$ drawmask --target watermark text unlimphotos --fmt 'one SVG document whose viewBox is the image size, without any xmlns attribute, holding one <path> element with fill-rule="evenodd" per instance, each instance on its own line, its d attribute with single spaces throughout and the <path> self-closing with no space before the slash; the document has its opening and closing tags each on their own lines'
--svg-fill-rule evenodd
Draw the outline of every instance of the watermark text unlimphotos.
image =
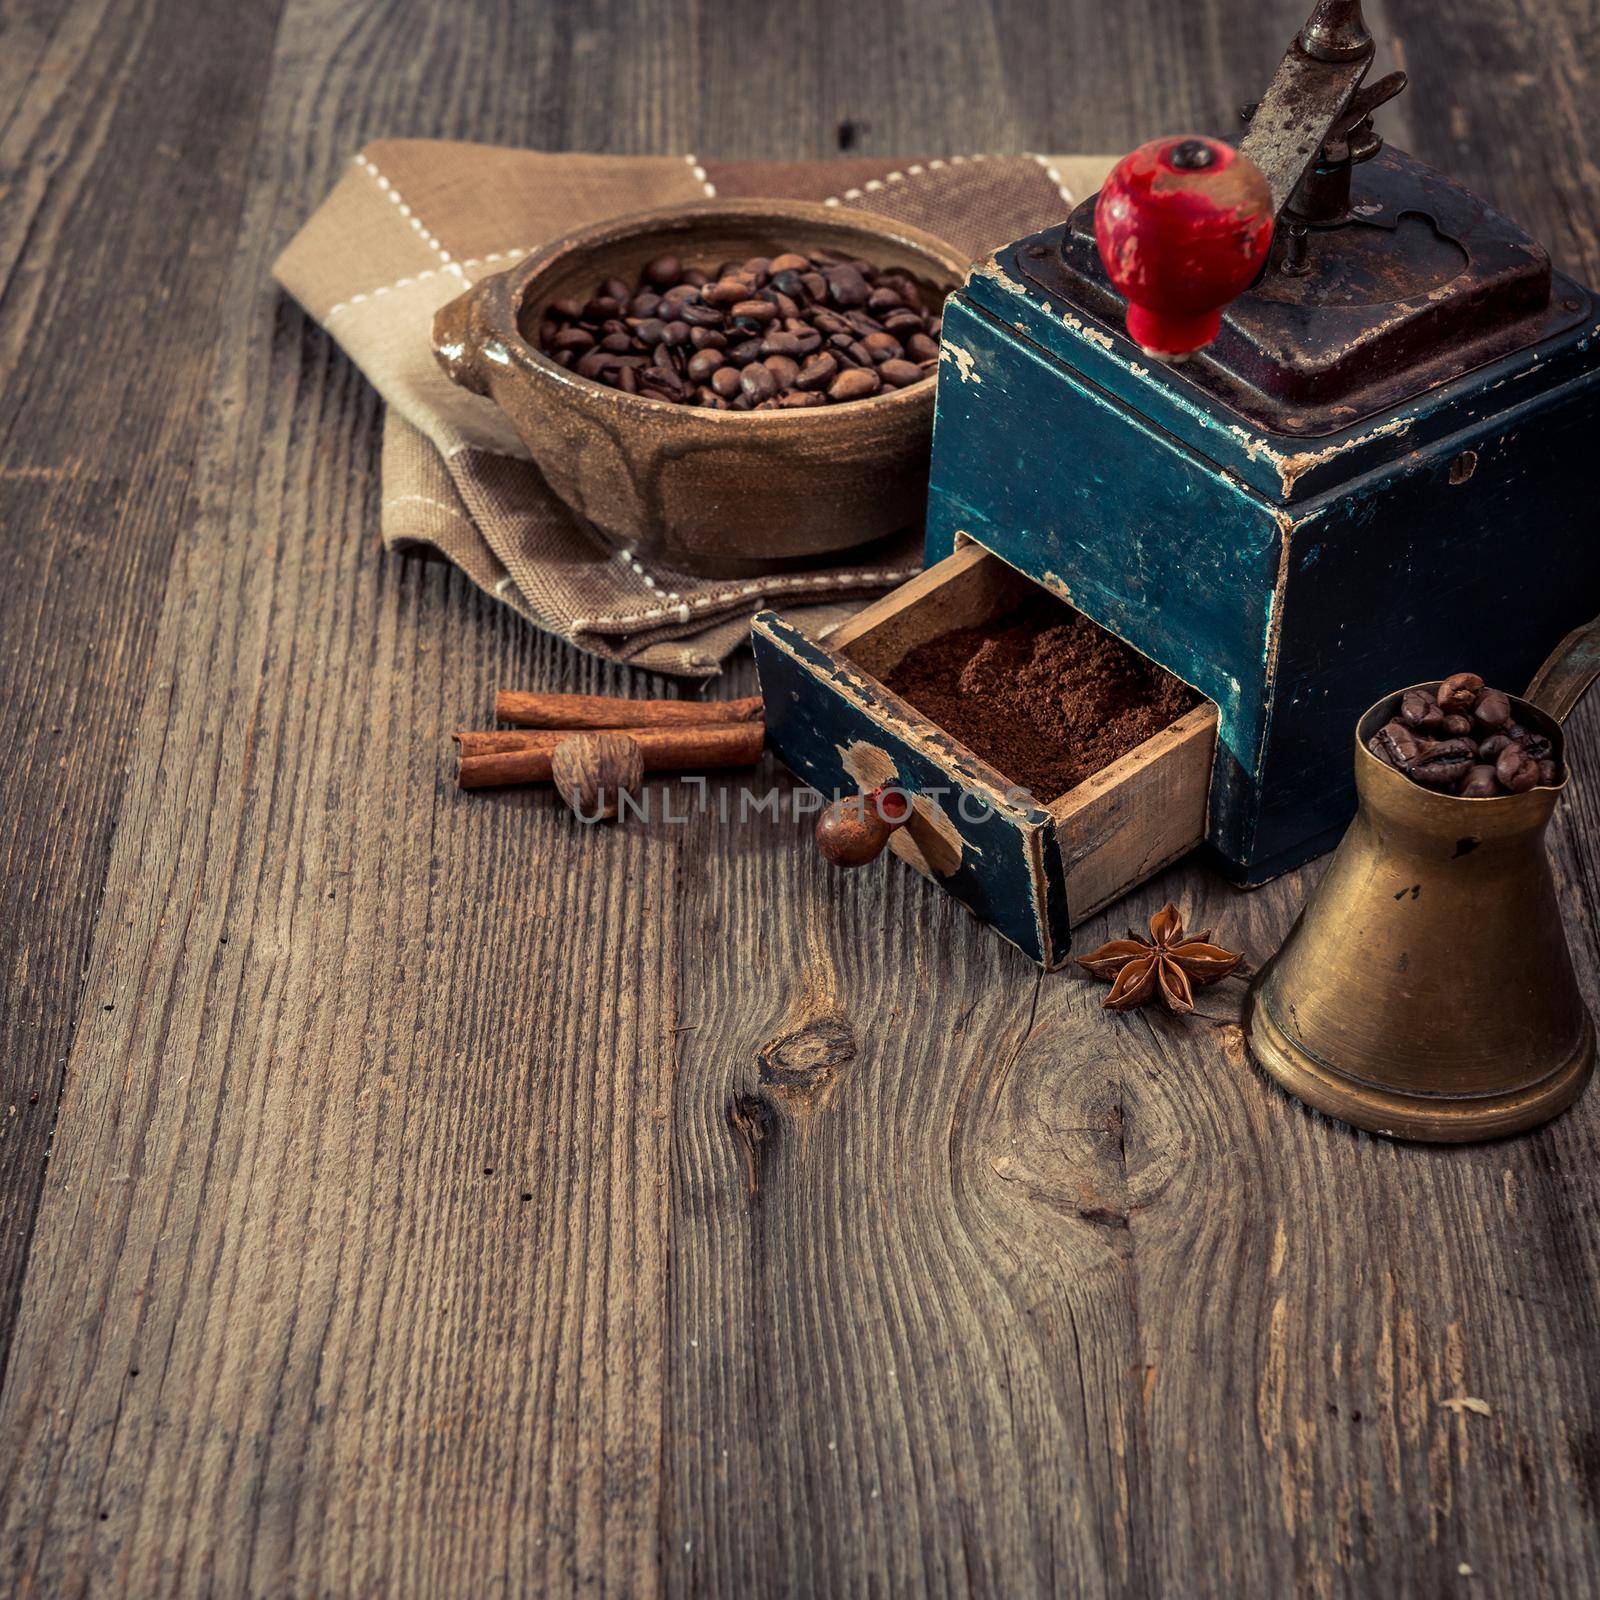
<svg viewBox="0 0 1600 1600">
<path fill-rule="evenodd" d="M 840 789 L 830 793 L 808 786 L 770 786 L 761 792 L 746 786 L 713 788 L 705 775 L 684 775 L 674 783 L 649 787 L 638 793 L 621 792 L 616 819 L 680 827 L 700 818 L 713 817 L 722 825 L 743 826 L 765 822 L 781 824 L 813 818 L 828 804 L 860 791 Z M 895 790 L 914 802 L 918 797 L 976 827 L 992 820 L 996 811 L 985 798 L 959 785 L 931 785 L 911 792 Z M 1033 806 L 1037 804 L 1029 790 L 1012 787 L 1002 796 L 1009 806 Z M 575 809 L 579 820 L 589 824 L 603 819 L 601 810 L 590 813 Z M 884 809 L 883 789 L 874 800 L 882 816 L 899 815 Z"/>
</svg>

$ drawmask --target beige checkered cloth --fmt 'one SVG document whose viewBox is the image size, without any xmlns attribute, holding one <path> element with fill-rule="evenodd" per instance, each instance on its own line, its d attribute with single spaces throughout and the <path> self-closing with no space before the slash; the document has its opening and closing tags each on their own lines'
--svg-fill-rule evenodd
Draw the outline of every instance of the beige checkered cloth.
<svg viewBox="0 0 1600 1600">
<path fill-rule="evenodd" d="M 552 494 L 497 406 L 450 384 L 433 360 L 429 335 L 434 312 L 477 279 L 500 271 L 551 239 L 609 216 L 715 196 L 797 198 L 868 209 L 929 230 L 974 257 L 1061 218 L 1072 202 L 1096 189 L 1112 158 L 972 155 L 893 162 L 868 158 L 817 162 L 715 162 L 690 155 L 637 158 L 535 152 L 439 141 L 389 140 L 367 145 L 275 264 L 275 277 L 336 340 L 388 402 L 383 451 L 382 536 L 390 549 L 436 551 L 532 622 L 595 654 L 658 672 L 705 678 L 744 640 L 752 612 L 772 603 L 821 627 L 920 569 L 920 530 L 910 530 L 871 561 L 751 580 L 709 580 L 641 562 L 610 547 Z"/>
</svg>

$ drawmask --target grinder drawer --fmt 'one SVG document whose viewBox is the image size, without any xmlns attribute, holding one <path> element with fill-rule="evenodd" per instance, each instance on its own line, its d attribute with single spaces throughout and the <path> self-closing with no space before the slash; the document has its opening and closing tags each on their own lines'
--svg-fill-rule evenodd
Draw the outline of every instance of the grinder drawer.
<svg viewBox="0 0 1600 1600">
<path fill-rule="evenodd" d="M 1215 706 L 1205 701 L 1142 744 L 1061 795 L 1041 802 L 883 684 L 910 650 L 942 634 L 1002 618 L 1039 588 L 986 550 L 969 544 L 856 615 L 819 645 L 771 611 L 755 617 L 753 639 L 765 706 L 768 745 L 802 778 L 829 797 L 895 784 L 912 798 L 912 816 L 891 839 L 891 849 L 939 883 L 1041 965 L 1055 968 L 1067 959 L 1070 929 L 1197 844 L 1204 836 L 1217 718 Z"/>
</svg>

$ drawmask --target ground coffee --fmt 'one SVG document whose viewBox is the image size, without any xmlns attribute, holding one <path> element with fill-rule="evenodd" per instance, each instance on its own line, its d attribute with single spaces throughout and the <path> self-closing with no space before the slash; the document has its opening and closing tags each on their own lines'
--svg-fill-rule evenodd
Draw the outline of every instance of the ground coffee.
<svg viewBox="0 0 1600 1600">
<path fill-rule="evenodd" d="M 1043 801 L 1053 800 L 1171 724 L 1198 702 L 1192 690 L 1090 620 L 1042 594 L 986 625 L 949 631 L 913 649 L 894 667 L 885 684 L 1012 781 Z"/>
</svg>

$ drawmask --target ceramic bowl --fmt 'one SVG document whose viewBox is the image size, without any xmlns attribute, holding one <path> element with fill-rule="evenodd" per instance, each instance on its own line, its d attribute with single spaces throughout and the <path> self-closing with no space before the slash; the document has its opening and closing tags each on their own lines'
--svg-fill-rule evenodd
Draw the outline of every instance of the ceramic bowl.
<svg viewBox="0 0 1600 1600">
<path fill-rule="evenodd" d="M 435 354 L 452 380 L 495 401 L 510 418 L 554 492 L 619 548 L 693 574 L 743 576 L 813 563 L 920 522 L 924 511 L 935 389 L 933 378 L 867 400 L 815 408 L 742 413 L 675 404 L 628 394 L 574 374 L 538 351 L 538 329 L 545 306 L 561 297 L 589 298 L 607 276 L 636 282 L 644 263 L 667 253 L 706 271 L 725 261 L 822 247 L 911 273 L 936 305 L 961 279 L 969 262 L 938 238 L 891 220 L 810 203 L 762 200 L 706 202 L 606 221 L 548 245 L 506 272 L 481 281 L 437 313 L 433 331 Z"/>
</svg>

